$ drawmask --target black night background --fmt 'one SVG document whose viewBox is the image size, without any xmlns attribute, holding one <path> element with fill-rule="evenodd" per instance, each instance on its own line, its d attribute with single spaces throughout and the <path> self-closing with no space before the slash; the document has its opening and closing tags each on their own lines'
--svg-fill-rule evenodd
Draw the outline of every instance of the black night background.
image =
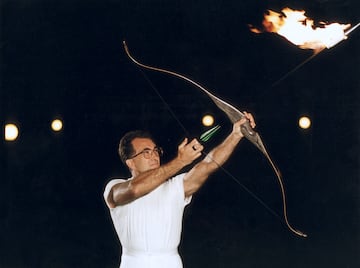
<svg viewBox="0 0 360 268">
<path fill-rule="evenodd" d="M 360 20 L 360 3 L 356 0 L 275 1 L 247 0 L 239 1 L 207 0 L 132 0 L 63 0 L 1 0 L 0 5 L 0 119 L 2 130 L 7 122 L 17 123 L 21 133 L 15 142 L 0 142 L 0 268 L 119 267 L 120 246 L 102 195 L 105 184 L 112 177 L 127 177 L 129 173 L 116 154 L 120 137 L 129 130 L 142 128 L 153 132 L 166 153 L 164 162 L 174 156 L 178 145 L 185 136 L 197 137 L 206 130 L 201 123 L 201 117 L 209 112 L 222 127 L 214 139 L 205 144 L 207 152 L 231 131 L 231 123 L 206 95 L 189 83 L 168 75 L 139 69 L 126 56 L 121 42 L 125 39 L 132 54 L 141 62 L 181 73 L 198 82 L 215 94 L 242 110 L 250 111 L 256 118 L 258 131 L 282 173 L 286 189 L 289 221 L 295 227 L 307 233 L 309 238 L 301 238 L 288 231 L 283 221 L 281 192 L 274 173 L 263 155 L 247 140 L 243 140 L 224 168 L 213 175 L 194 197 L 184 216 L 183 238 L 179 249 L 186 268 L 210 267 L 349 268 L 360 267 L 360 219 L 359 150 L 360 30 L 355 31 L 335 47 L 325 50 L 283 79 L 285 75 L 311 56 L 312 51 L 300 49 L 276 34 L 255 34 L 249 31 L 249 24 L 260 25 L 264 12 L 268 9 L 279 11 L 284 7 L 307 10 L 305 15 L 319 21 L 357 24 Z M 64 121 L 64 130 L 54 134 L 48 125 L 56 116 Z M 303 130 L 297 126 L 300 115 L 308 115 L 312 120 L 311 129 Z M 237 181 L 226 174 L 231 173 Z"/>
</svg>

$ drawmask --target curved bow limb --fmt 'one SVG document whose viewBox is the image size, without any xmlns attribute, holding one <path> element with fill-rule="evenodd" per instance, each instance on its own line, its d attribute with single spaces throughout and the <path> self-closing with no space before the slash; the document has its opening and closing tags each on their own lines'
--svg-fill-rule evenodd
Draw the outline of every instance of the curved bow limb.
<svg viewBox="0 0 360 268">
<path fill-rule="evenodd" d="M 198 83 L 181 74 L 171 71 L 164 69 L 143 64 L 136 60 L 130 53 L 125 41 L 123 41 L 124 48 L 127 55 L 135 64 L 143 68 L 164 73 L 169 74 L 184 80 L 192 84 L 200 89 L 210 97 L 218 108 L 222 110 L 228 117 L 232 123 L 234 123 L 246 116 L 235 107 L 216 96 Z M 281 189 L 282 198 L 283 202 L 283 211 L 285 223 L 289 229 L 291 231 L 297 235 L 303 237 L 308 237 L 305 233 L 295 229 L 291 226 L 288 220 L 285 189 L 282 179 L 281 173 L 272 160 L 263 143 L 259 135 L 256 131 L 252 129 L 248 121 L 242 125 L 241 130 L 245 137 L 257 147 L 265 156 L 268 160 L 276 175 Z"/>
</svg>

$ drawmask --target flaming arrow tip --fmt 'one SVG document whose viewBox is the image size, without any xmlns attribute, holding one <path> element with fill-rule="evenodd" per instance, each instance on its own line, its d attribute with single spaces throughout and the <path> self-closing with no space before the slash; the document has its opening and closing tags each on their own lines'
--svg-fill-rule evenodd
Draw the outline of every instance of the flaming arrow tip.
<svg viewBox="0 0 360 268">
<path fill-rule="evenodd" d="M 360 26 L 360 22 L 358 23 L 347 31 L 345 33 L 346 37 L 347 36 L 357 28 Z"/>
<path fill-rule="evenodd" d="M 325 44 L 326 48 L 330 49 L 342 41 L 347 39 L 350 33 L 354 31 L 354 30 L 360 26 L 360 23 L 357 23 L 357 24 L 345 32 L 338 35 L 332 37 L 327 40 L 328 42 Z"/>
</svg>

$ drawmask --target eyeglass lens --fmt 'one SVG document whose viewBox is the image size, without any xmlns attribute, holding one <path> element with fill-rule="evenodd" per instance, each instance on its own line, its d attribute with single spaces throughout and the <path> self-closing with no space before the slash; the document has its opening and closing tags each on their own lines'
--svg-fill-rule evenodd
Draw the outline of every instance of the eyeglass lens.
<svg viewBox="0 0 360 268">
<path fill-rule="evenodd" d="M 158 147 L 153 148 L 155 149 L 145 149 L 142 151 L 138 153 L 131 157 L 132 158 L 136 157 L 141 154 L 143 154 L 144 158 L 149 159 L 150 159 L 153 153 L 157 156 L 160 157 L 162 156 L 163 152 L 162 148 Z"/>
</svg>

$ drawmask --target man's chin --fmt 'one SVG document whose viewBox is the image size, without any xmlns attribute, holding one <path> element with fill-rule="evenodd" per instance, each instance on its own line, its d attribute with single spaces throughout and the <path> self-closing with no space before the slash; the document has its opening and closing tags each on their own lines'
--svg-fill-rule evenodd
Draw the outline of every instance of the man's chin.
<svg viewBox="0 0 360 268">
<path fill-rule="evenodd" d="M 160 167 L 161 166 L 157 163 L 153 163 L 155 164 L 150 165 L 150 169 L 152 170 Z"/>
</svg>

